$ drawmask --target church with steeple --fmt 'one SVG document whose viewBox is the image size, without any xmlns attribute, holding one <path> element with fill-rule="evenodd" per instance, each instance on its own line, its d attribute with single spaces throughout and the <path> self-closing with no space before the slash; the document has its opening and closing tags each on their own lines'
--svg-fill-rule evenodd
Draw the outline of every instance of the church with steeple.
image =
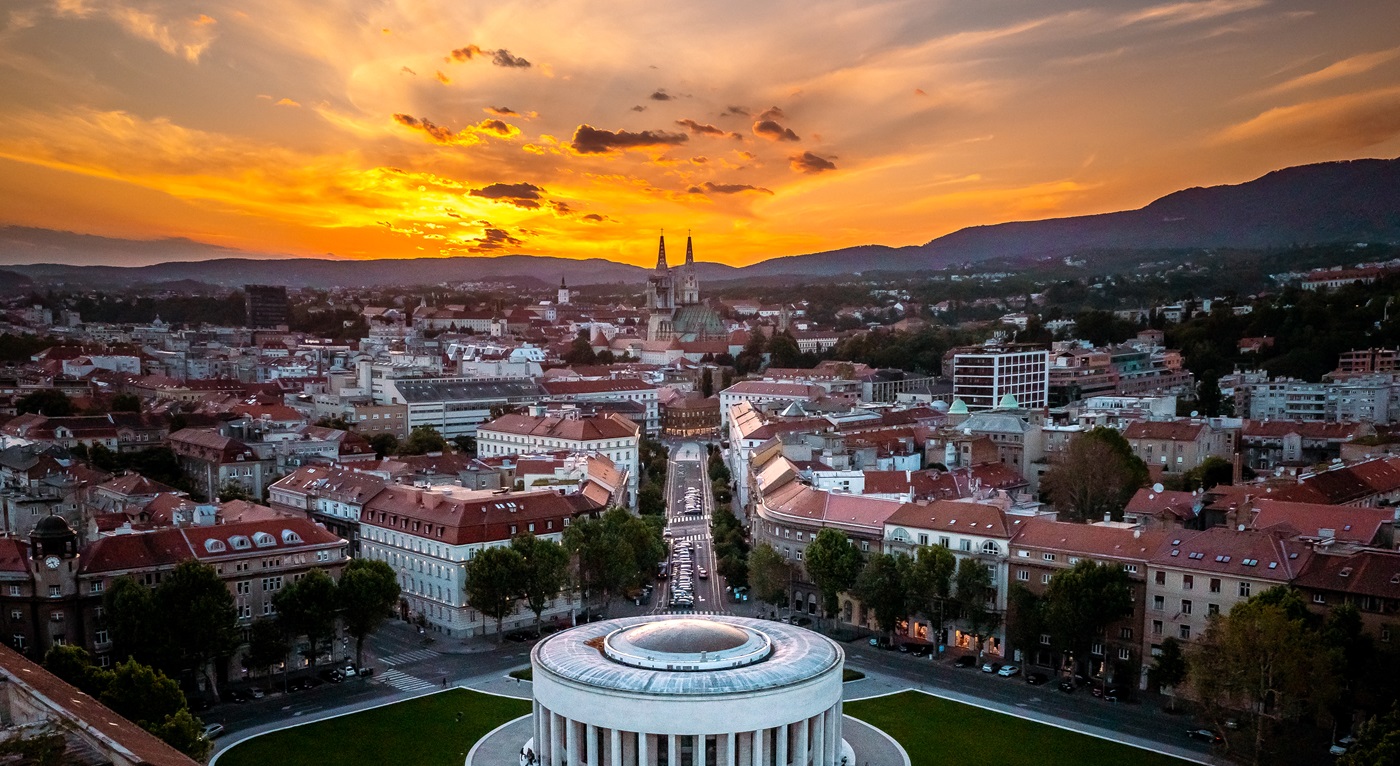
<svg viewBox="0 0 1400 766">
<path fill-rule="evenodd" d="M 682 342 L 726 340 L 729 334 L 723 320 L 714 310 L 701 301 L 699 283 L 695 270 L 692 239 L 687 236 L 684 266 L 673 269 L 668 266 L 663 232 L 660 239 L 656 268 L 648 279 L 646 291 L 646 307 L 649 314 L 647 337 L 649 341 L 678 340 Z"/>
</svg>

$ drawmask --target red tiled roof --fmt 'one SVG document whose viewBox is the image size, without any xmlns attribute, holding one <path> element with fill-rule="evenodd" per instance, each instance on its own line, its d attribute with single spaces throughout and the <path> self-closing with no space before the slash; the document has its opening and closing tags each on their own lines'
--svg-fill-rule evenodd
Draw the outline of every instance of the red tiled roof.
<svg viewBox="0 0 1400 766">
<path fill-rule="evenodd" d="M 1343 441 L 1349 440 L 1365 433 L 1368 427 L 1364 424 L 1356 423 L 1335 423 L 1310 421 L 1265 420 L 1246 420 L 1241 432 L 1243 438 L 1280 438 L 1291 433 L 1296 433 L 1304 438 Z"/>
<path fill-rule="evenodd" d="M 1393 600 L 1400 589 L 1400 552 L 1369 549 L 1344 555 L 1319 554 L 1312 557 L 1294 582 L 1295 586 L 1306 589 L 1347 593 Z"/>
<path fill-rule="evenodd" d="M 518 414 L 508 414 L 480 426 L 478 431 L 497 432 L 553 438 L 571 441 L 591 441 L 632 437 L 640 434 L 638 426 L 626 417 L 610 413 L 595 417 L 566 418 L 550 417 L 534 417 Z"/>
<path fill-rule="evenodd" d="M 1165 440 L 1187 442 L 1196 441 L 1200 436 L 1206 424 L 1185 420 L 1173 421 L 1134 421 L 1129 423 L 1124 433 L 1124 438 L 1129 440 L 1140 439 Z"/>
<path fill-rule="evenodd" d="M 1252 526 L 1260 530 L 1281 523 L 1289 525 L 1307 537 L 1322 537 L 1321 530 L 1332 530 L 1332 537 L 1340 541 L 1371 545 L 1380 535 L 1382 528 L 1393 521 L 1393 510 L 1386 509 L 1287 502 L 1270 499 L 1255 500 Z"/>
<path fill-rule="evenodd" d="M 1227 527 L 1213 527 L 1203 531 L 1189 530 L 1174 530 L 1166 534 L 1167 540 L 1152 558 L 1152 565 L 1177 567 L 1199 571 L 1230 574 L 1234 576 L 1288 582 L 1297 576 L 1312 555 L 1310 546 L 1293 539 L 1298 531 L 1284 524 L 1267 529 L 1238 531 Z"/>
<path fill-rule="evenodd" d="M 556 530 L 563 531 L 563 520 L 583 510 L 601 510 L 591 499 L 579 495 L 565 496 L 553 490 L 493 495 L 460 497 L 441 491 L 425 491 L 403 486 L 390 486 L 367 503 L 361 515 L 361 523 L 433 539 L 452 545 L 461 545 L 510 540 L 512 525 L 520 532 L 531 522 L 557 521 Z"/>
<path fill-rule="evenodd" d="M 1167 539 L 1167 532 L 1147 532 L 1121 527 L 1054 521 L 1043 519 L 1029 519 L 1023 523 L 1011 543 L 1013 548 L 1031 548 L 1048 551 L 1065 551 L 1099 559 L 1111 559 L 1125 561 L 1147 561 Z"/>
<path fill-rule="evenodd" d="M 559 396 L 600 393 L 656 390 L 655 386 L 642 380 L 631 378 L 617 378 L 601 380 L 544 380 L 540 382 L 541 387 L 550 395 Z"/>
<path fill-rule="evenodd" d="M 1010 518 L 998 507 L 983 504 L 942 500 L 936 500 L 926 504 L 917 503 L 905 504 L 885 520 L 886 524 L 922 529 L 956 532 L 992 537 L 1009 538 L 1024 520 L 1020 518 Z"/>
</svg>

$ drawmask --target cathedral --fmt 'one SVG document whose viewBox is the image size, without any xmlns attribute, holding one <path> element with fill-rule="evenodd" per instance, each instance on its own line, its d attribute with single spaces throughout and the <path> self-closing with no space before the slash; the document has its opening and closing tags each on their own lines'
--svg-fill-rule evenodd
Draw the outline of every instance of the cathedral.
<svg viewBox="0 0 1400 766">
<path fill-rule="evenodd" d="M 660 239 L 657 263 L 653 274 L 649 277 L 646 292 L 646 302 L 649 313 L 647 340 L 652 341 L 676 340 L 682 342 L 727 340 L 728 334 L 724 321 L 713 309 L 701 302 L 699 284 L 695 271 L 691 237 L 687 237 L 685 263 L 683 267 L 673 270 L 667 264 L 664 235 Z"/>
</svg>

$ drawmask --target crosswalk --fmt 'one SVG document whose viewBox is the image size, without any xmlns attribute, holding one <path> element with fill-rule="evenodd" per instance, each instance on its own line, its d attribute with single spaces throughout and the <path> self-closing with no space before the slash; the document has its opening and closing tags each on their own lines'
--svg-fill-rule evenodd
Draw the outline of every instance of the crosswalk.
<svg viewBox="0 0 1400 766">
<path fill-rule="evenodd" d="M 391 667 L 434 658 L 438 657 L 439 653 L 435 651 L 427 649 L 422 649 L 392 656 L 380 659 L 380 662 L 387 667 Z"/>
<path fill-rule="evenodd" d="M 672 538 L 674 540 L 678 541 L 701 542 L 707 542 L 709 538 L 709 535 L 705 533 L 696 533 L 698 534 L 685 535 Z"/>
<path fill-rule="evenodd" d="M 432 683 L 395 669 L 390 668 L 379 674 L 382 682 L 398 690 L 406 692 L 417 692 L 435 688 Z"/>
<path fill-rule="evenodd" d="M 726 614 L 728 613 L 720 610 L 701 610 L 679 609 L 669 609 L 663 608 L 656 611 L 657 614 L 692 615 L 717 615 Z"/>
</svg>

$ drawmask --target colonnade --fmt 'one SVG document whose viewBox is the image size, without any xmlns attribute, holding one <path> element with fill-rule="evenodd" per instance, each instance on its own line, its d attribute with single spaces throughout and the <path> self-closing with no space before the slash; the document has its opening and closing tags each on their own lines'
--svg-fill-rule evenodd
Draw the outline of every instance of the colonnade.
<svg viewBox="0 0 1400 766">
<path fill-rule="evenodd" d="M 533 714 L 535 753 L 539 766 L 840 766 L 842 702 L 838 701 L 830 708 L 808 718 L 779 726 L 750 730 L 700 734 L 676 734 L 629 731 L 599 726 L 564 716 L 547 709 L 536 699 Z"/>
</svg>

